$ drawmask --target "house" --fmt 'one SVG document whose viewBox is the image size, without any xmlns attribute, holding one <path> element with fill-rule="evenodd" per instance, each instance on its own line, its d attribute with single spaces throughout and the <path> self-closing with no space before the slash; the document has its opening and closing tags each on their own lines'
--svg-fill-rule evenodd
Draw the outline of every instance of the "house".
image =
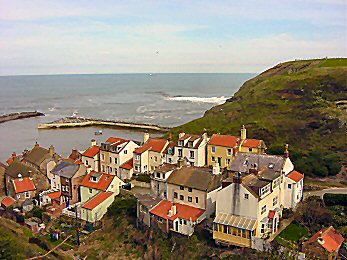
<svg viewBox="0 0 347 260">
<path fill-rule="evenodd" d="M 223 177 L 218 170 L 216 173 L 213 168 L 205 167 L 183 166 L 181 168 L 175 169 L 167 179 L 167 200 L 171 201 L 175 203 L 179 203 L 202 209 L 206 211 L 206 217 L 208 217 L 215 212 L 215 207 L 217 191 L 222 188 L 221 187 Z"/>
<path fill-rule="evenodd" d="M 298 203 L 302 201 L 303 196 L 304 176 L 303 174 L 295 170 L 293 170 L 293 171 L 286 175 L 285 174 L 284 181 L 284 195 L 283 206 L 286 208 L 290 208 L 294 209 L 297 205 Z"/>
<path fill-rule="evenodd" d="M 27 199 L 31 199 L 34 198 L 36 190 L 36 188 L 34 184 L 33 179 L 29 177 L 25 177 L 23 178 L 21 174 L 18 174 L 18 178 L 17 178 L 12 181 L 15 193 L 15 197 L 17 201 L 21 204 Z"/>
<path fill-rule="evenodd" d="M 44 206 L 51 205 L 56 201 L 59 206 L 62 202 L 61 193 L 61 191 L 57 190 L 58 191 L 50 190 L 46 190 L 48 191 L 44 191 L 39 194 L 39 202 L 41 207 Z"/>
<path fill-rule="evenodd" d="M 119 173 L 120 179 L 127 181 L 131 179 L 133 175 L 134 171 L 133 162 L 133 157 L 126 162 L 120 166 L 120 171 Z"/>
<path fill-rule="evenodd" d="M 135 142 L 131 140 L 127 140 L 120 138 L 109 137 L 105 143 L 101 143 L 100 150 L 100 168 L 102 172 L 108 172 L 106 173 L 117 175 L 120 179 L 120 166 L 131 159 L 132 159 L 134 150 L 139 146 Z"/>
<path fill-rule="evenodd" d="M 343 236 L 336 231 L 333 226 L 328 227 L 319 231 L 315 234 L 307 241 L 303 243 L 302 250 L 308 258 L 313 259 L 339 259 L 339 251 L 345 239 L 344 240 Z"/>
<path fill-rule="evenodd" d="M 107 208 L 111 205 L 114 200 L 115 196 L 119 195 L 121 183 L 123 183 L 117 176 L 110 174 L 99 172 L 90 172 L 84 179 L 80 186 L 81 200 L 81 219 L 82 219 L 88 222 L 95 222 L 100 220 L 104 215 L 107 211 Z"/>
<path fill-rule="evenodd" d="M 214 220 L 213 238 L 217 244 L 234 245 L 242 247 L 249 247 L 262 250 L 263 241 L 267 236 L 276 232 L 278 228 L 279 220 L 281 216 L 283 207 L 280 204 L 280 186 L 282 177 L 279 173 L 268 174 L 264 179 L 255 174 L 242 175 L 239 173 L 223 181 L 223 188 L 217 193 L 216 216 Z"/>
<path fill-rule="evenodd" d="M 177 163 L 178 159 L 177 153 L 176 155 L 175 153 L 175 149 L 176 143 L 172 141 L 169 141 L 169 142 L 164 151 L 163 150 L 164 159 L 164 163 L 170 164 L 174 164 Z M 168 139 L 171 140 L 171 139 L 172 138 Z"/>
<path fill-rule="evenodd" d="M 164 152 L 170 141 L 164 139 L 156 138 L 150 138 L 148 132 L 144 133 L 144 134 L 144 144 L 140 147 L 134 150 L 133 160 L 134 170 L 134 174 L 147 173 L 151 173 L 159 166 L 163 164 L 165 159 Z"/>
<path fill-rule="evenodd" d="M 174 153 L 177 158 L 185 158 L 189 161 L 190 165 L 199 167 L 207 165 L 206 164 L 206 148 L 208 141 L 208 137 L 206 132 L 205 132 L 201 135 L 197 135 L 182 133 L 179 134 L 179 138 L 177 142 L 177 144 L 174 148 Z"/>
<path fill-rule="evenodd" d="M 34 205 L 33 200 L 28 198 L 29 199 L 25 199 L 25 200 L 22 204 L 22 212 L 27 212 L 31 211 L 34 207 Z"/>
<path fill-rule="evenodd" d="M 107 210 L 108 207 L 113 203 L 115 195 L 113 192 L 106 191 L 106 192 L 102 191 L 93 197 L 89 200 L 82 204 L 81 209 L 81 219 L 82 219 L 88 222 L 93 223 L 97 221 L 100 221 L 102 217 L 106 214 Z"/>
<path fill-rule="evenodd" d="M 218 163 L 221 168 L 225 168 L 229 167 L 232 160 L 235 154 L 238 152 L 240 139 L 239 137 L 227 135 L 213 134 L 207 146 L 207 163 L 209 166 L 213 166 L 215 162 L 219 162 Z"/>
<path fill-rule="evenodd" d="M 16 200 L 13 198 L 9 196 L 5 197 L 1 202 L 1 207 L 6 208 L 8 208 L 12 206 L 16 203 Z"/>
<path fill-rule="evenodd" d="M 100 148 L 97 144 L 95 140 L 93 139 L 91 142 L 91 146 L 85 151 L 82 154 L 81 159 L 83 164 L 87 167 L 88 171 L 88 172 L 93 171 L 100 171 Z"/>
<path fill-rule="evenodd" d="M 167 180 L 173 171 L 174 170 L 180 166 L 176 164 L 164 164 L 156 168 L 156 169 L 151 175 L 151 194 L 156 197 L 160 197 L 162 199 L 167 199 Z"/>
<path fill-rule="evenodd" d="M 13 161 L 10 165 L 6 167 L 5 172 L 5 182 L 6 194 L 7 196 L 11 196 L 15 198 L 15 191 L 13 185 L 13 180 L 17 178 L 18 178 L 19 173 L 23 178 L 30 177 L 33 179 L 35 186 L 37 189 L 39 191 L 48 189 L 50 185 L 48 180 L 47 177 L 40 172 L 36 169 L 20 161 L 19 161 L 18 157 L 15 157 Z"/>
<path fill-rule="evenodd" d="M 56 153 L 55 154 L 54 147 L 51 145 L 48 150 L 40 146 L 36 141 L 36 143 L 33 148 L 29 151 L 24 151 L 23 156 L 22 162 L 31 167 L 41 172 L 42 173 L 46 173 L 47 163 L 52 160 L 59 157 Z"/>
<path fill-rule="evenodd" d="M 262 154 L 265 152 L 266 148 L 266 146 L 263 140 L 253 139 L 248 139 L 247 136 L 247 130 L 243 124 L 241 131 L 240 141 L 239 150 L 241 152 L 253 153 L 258 154 Z"/>
<path fill-rule="evenodd" d="M 47 173 L 50 180 L 51 190 L 61 191 L 62 200 L 63 202 L 67 201 L 70 203 L 74 203 L 79 201 L 79 186 L 82 181 L 87 173 L 86 167 L 82 164 L 78 164 L 65 160 L 61 160 L 55 165 L 51 171 Z"/>
<path fill-rule="evenodd" d="M 155 197 L 149 194 L 139 194 L 137 197 L 137 224 L 140 225 L 144 225 L 148 227 L 151 227 L 150 210 L 151 210 L 162 201 L 159 197 Z"/>
<path fill-rule="evenodd" d="M 194 232 L 194 227 L 205 219 L 205 210 L 203 209 L 179 203 L 175 203 L 167 200 L 162 200 L 159 204 L 150 210 L 151 218 L 151 225 L 155 228 L 159 229 L 165 233 L 169 233 L 171 231 L 179 233 L 184 235 L 191 236 Z"/>
</svg>

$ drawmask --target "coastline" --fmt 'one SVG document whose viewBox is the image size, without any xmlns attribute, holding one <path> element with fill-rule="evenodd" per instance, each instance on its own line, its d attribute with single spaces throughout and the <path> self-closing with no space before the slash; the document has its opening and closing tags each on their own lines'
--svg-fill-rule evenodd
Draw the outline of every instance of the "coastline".
<svg viewBox="0 0 347 260">
<path fill-rule="evenodd" d="M 45 116 L 45 114 L 37 111 L 33 111 L 29 112 L 21 112 L 13 113 L 2 115 L 0 117 L 0 123 L 4 123 L 10 121 L 15 120 L 28 118 L 41 116 Z"/>
<path fill-rule="evenodd" d="M 88 127 L 95 126 L 111 128 L 117 128 L 137 130 L 139 131 L 144 130 L 152 131 L 157 132 L 167 132 L 172 129 L 168 127 L 158 126 L 160 125 L 142 123 L 128 122 L 108 120 L 97 119 L 80 117 L 66 117 L 49 123 L 43 123 L 38 125 L 38 129 L 46 129 L 65 128 Z"/>
</svg>

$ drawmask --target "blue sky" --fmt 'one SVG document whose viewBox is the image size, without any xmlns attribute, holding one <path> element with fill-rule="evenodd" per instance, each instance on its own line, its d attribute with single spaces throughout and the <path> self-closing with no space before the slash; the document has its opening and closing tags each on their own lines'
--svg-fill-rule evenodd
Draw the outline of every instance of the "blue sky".
<svg viewBox="0 0 347 260">
<path fill-rule="evenodd" d="M 346 0 L 302 0 L 280 1 L 276 0 L 240 1 L 188 1 L 114 1 L 58 0 L 54 1 L 44 0 L 19 1 L 15 0 L 0 0 L 0 75 L 86 73 L 186 72 L 260 72 L 280 62 L 288 60 L 327 57 L 347 57 L 347 49 Z"/>
</svg>

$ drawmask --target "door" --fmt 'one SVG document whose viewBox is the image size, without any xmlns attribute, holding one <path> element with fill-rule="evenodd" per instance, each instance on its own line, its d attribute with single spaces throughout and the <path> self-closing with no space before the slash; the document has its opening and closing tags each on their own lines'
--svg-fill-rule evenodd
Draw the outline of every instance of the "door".
<svg viewBox="0 0 347 260">
<path fill-rule="evenodd" d="M 274 234 L 277 230 L 277 218 L 275 218 L 274 221 Z"/>
<path fill-rule="evenodd" d="M 218 157 L 218 163 L 221 168 L 222 166 L 222 157 Z"/>
<path fill-rule="evenodd" d="M 178 231 L 178 221 L 176 221 L 175 224 L 175 230 Z"/>
</svg>

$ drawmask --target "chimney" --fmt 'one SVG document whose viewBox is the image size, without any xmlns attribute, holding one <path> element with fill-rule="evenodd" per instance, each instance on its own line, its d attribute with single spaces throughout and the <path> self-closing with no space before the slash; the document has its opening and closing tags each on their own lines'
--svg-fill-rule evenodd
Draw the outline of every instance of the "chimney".
<svg viewBox="0 0 347 260">
<path fill-rule="evenodd" d="M 289 144 L 287 144 L 285 145 L 285 149 L 284 156 L 282 157 L 286 158 L 289 158 Z"/>
<path fill-rule="evenodd" d="M 204 130 L 204 133 L 202 135 L 203 140 L 206 142 L 208 138 L 207 132 L 205 128 Z"/>
<path fill-rule="evenodd" d="M 172 133 L 170 131 L 169 140 L 170 141 L 172 141 Z"/>
<path fill-rule="evenodd" d="M 212 173 L 216 175 L 220 174 L 220 166 L 218 162 L 214 162 L 213 169 Z"/>
<path fill-rule="evenodd" d="M 19 172 L 18 176 L 18 180 L 20 181 L 24 180 L 22 178 L 22 176 Z"/>
<path fill-rule="evenodd" d="M 147 130 L 146 132 L 145 130 L 143 138 L 143 143 L 146 143 L 149 139 L 150 136 Z"/>
<path fill-rule="evenodd" d="M 11 156 L 12 156 L 12 158 L 16 157 L 16 155 L 17 157 L 16 152 L 13 152 Z"/>
<path fill-rule="evenodd" d="M 34 147 L 35 148 L 36 147 L 40 147 L 40 146 L 36 140 Z"/>
<path fill-rule="evenodd" d="M 29 170 L 28 173 L 29 177 L 33 177 L 31 176 L 33 175 L 31 170 Z"/>
<path fill-rule="evenodd" d="M 243 125 L 241 129 L 241 139 L 242 141 L 246 139 L 247 137 L 246 133 L 247 135 L 247 131 L 244 125 Z"/>
<path fill-rule="evenodd" d="M 92 139 L 91 142 L 91 146 L 96 146 L 97 144 L 96 140 L 94 139 Z"/>
<path fill-rule="evenodd" d="M 53 157 L 55 152 L 54 150 L 54 146 L 52 144 L 49 148 L 49 153 L 51 157 Z"/>
<path fill-rule="evenodd" d="M 257 163 L 254 163 L 253 168 L 252 166 L 249 170 L 249 174 L 253 174 L 256 175 L 258 174 L 258 167 Z"/>
<path fill-rule="evenodd" d="M 186 133 L 183 132 L 179 133 L 179 138 L 182 138 L 185 134 Z"/>
<path fill-rule="evenodd" d="M 240 172 L 237 173 L 237 174 L 233 176 L 233 183 L 241 184 L 242 180 L 242 177 Z"/>
</svg>

